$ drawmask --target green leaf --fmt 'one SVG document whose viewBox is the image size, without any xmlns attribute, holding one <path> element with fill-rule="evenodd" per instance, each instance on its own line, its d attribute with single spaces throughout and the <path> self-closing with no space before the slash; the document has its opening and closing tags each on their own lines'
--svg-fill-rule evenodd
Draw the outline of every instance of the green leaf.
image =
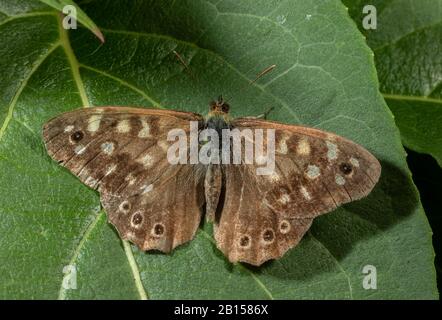
<svg viewBox="0 0 442 320">
<path fill-rule="evenodd" d="M 22 0 L 0 5 L 0 42 L 0 69 L 3 75 L 0 84 L 0 193 L 2 197 L 0 204 L 0 298 L 63 298 L 68 299 L 113 298 L 136 299 L 185 298 L 324 299 L 339 298 L 354 299 L 437 298 L 430 229 L 408 171 L 398 131 L 379 91 L 371 52 L 340 2 L 319 0 L 299 1 L 161 1 L 147 3 L 139 1 L 89 1 L 82 6 L 106 35 L 106 44 L 99 44 L 86 29 L 66 31 L 61 26 L 61 16 L 34 3 Z M 315 220 L 312 228 L 297 247 L 280 259 L 255 269 L 243 264 L 230 264 L 214 245 L 211 224 L 205 224 L 198 232 L 194 240 L 169 254 L 145 253 L 126 243 L 122 243 L 100 208 L 98 195 L 48 157 L 42 142 L 41 127 L 51 117 L 84 105 L 127 105 L 154 106 L 206 113 L 209 101 L 220 94 L 230 97 L 234 116 L 260 114 L 272 107 L 271 119 L 291 123 L 299 123 L 336 132 L 363 145 L 376 155 L 383 167 L 381 180 L 369 197 L 342 207 Z M 363 268 L 366 264 L 377 267 L 377 290 L 363 289 Z M 74 265 L 77 272 L 77 289 L 63 288 L 63 267 Z M 278 65 L 274 71 L 244 91 L 244 86 L 262 70 L 272 64 Z M 172 51 L 177 51 L 188 64 L 197 81 L 193 81 Z"/>
<path fill-rule="evenodd" d="M 342 1 L 349 6 L 351 14 L 361 30 L 367 38 L 367 42 L 374 52 L 376 65 L 380 82 L 380 90 L 394 115 L 396 123 L 400 130 L 403 144 L 414 151 L 431 154 L 442 168 L 442 66 L 441 62 L 442 42 L 442 0 L 424 0 L 390 1 L 378 0 L 374 1 L 362 0 L 357 1 L 346 0 Z M 377 30 L 365 30 L 362 26 L 362 20 L 364 16 L 361 9 L 367 4 L 374 5 L 377 9 Z"/>
<path fill-rule="evenodd" d="M 77 16 L 77 20 L 81 23 L 99 38 L 101 42 L 104 42 L 104 37 L 102 33 L 99 29 L 95 24 L 78 5 L 71 0 L 39 0 L 42 2 L 62 12 L 66 6 L 74 6 L 76 10 Z"/>
</svg>

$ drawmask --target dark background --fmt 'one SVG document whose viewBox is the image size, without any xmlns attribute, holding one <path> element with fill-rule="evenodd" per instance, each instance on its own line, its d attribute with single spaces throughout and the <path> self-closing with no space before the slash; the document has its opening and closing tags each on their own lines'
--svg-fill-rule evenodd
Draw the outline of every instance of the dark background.
<svg viewBox="0 0 442 320">
<path fill-rule="evenodd" d="M 440 293 L 442 289 L 442 232 L 442 218 L 441 214 L 442 210 L 442 170 L 438 165 L 435 159 L 428 155 L 424 154 L 419 154 L 406 148 L 408 154 L 407 159 L 408 165 L 412 173 L 414 182 L 419 190 L 421 201 L 427 216 L 433 232 L 433 244 L 436 256 L 435 259 L 435 264 L 437 275 L 437 284 Z"/>
</svg>

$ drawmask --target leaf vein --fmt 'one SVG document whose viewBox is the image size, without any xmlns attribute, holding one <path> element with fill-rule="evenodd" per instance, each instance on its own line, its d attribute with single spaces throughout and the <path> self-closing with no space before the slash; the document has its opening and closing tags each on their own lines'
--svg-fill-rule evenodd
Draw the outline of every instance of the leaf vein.
<svg viewBox="0 0 442 320">
<path fill-rule="evenodd" d="M 311 231 L 308 232 L 312 239 L 314 240 L 329 253 L 330 257 L 335 261 L 335 263 L 340 271 L 341 271 L 346 278 L 348 284 L 349 290 L 350 299 L 354 300 L 353 295 L 353 291 L 350 278 L 346 271 L 345 270 L 339 262 L 326 246 L 313 235 Z"/>
<path fill-rule="evenodd" d="M 39 58 L 36 62 L 33 67 L 28 74 L 23 80 L 22 84 L 21 84 L 12 98 L 10 102 L 8 112 L 1 128 L 0 129 L 0 142 L 13 116 L 13 112 L 19 98 L 29 81 L 32 76 L 39 68 L 43 63 L 60 44 L 58 40 L 41 56 Z"/>
<path fill-rule="evenodd" d="M 104 71 L 84 64 L 80 64 L 80 67 L 94 72 L 102 75 L 113 80 L 130 89 L 142 96 L 145 99 L 149 101 L 155 106 L 159 108 L 164 108 L 160 103 L 156 101 L 152 98 L 144 91 L 134 85 L 129 83 L 118 77 L 108 73 Z"/>
</svg>

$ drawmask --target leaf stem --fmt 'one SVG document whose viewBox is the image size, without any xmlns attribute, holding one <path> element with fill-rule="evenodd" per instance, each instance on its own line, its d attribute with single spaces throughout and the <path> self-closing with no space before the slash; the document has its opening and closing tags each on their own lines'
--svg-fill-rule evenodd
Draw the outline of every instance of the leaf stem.
<svg viewBox="0 0 442 320">
<path fill-rule="evenodd" d="M 72 70 L 73 77 L 77 87 L 83 106 L 87 107 L 91 106 L 87 96 L 82 78 L 81 79 L 79 68 L 80 68 L 79 63 L 73 51 L 72 47 L 70 43 L 69 36 L 67 30 L 63 28 L 62 18 L 61 14 L 58 15 L 59 27 L 60 40 L 65 52 Z"/>
<path fill-rule="evenodd" d="M 122 242 L 124 247 L 125 252 L 130 265 L 137 289 L 141 300 L 147 300 L 148 298 L 147 293 L 142 283 L 140 276 L 140 273 L 137 264 L 133 255 L 132 249 L 128 241 L 123 240 Z"/>
</svg>

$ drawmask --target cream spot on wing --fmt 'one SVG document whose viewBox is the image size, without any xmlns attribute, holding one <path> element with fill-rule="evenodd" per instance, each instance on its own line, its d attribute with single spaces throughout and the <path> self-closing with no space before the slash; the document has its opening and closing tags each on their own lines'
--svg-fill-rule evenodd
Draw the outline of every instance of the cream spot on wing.
<svg viewBox="0 0 442 320">
<path fill-rule="evenodd" d="M 146 120 L 145 119 L 141 119 L 142 129 L 139 131 L 138 136 L 138 137 L 142 138 L 146 138 L 150 136 L 150 127 Z"/>
<path fill-rule="evenodd" d="M 286 233 L 290 232 L 291 226 L 290 222 L 287 220 L 282 220 L 279 225 L 279 229 L 280 233 L 284 234 L 288 234 Z"/>
<path fill-rule="evenodd" d="M 94 178 L 90 176 L 88 176 L 85 181 L 84 183 L 88 186 L 90 187 L 94 187 L 95 185 L 98 181 Z"/>
<path fill-rule="evenodd" d="M 77 145 L 74 150 L 75 154 L 79 155 L 83 154 L 86 150 L 87 148 L 85 146 L 81 145 Z"/>
<path fill-rule="evenodd" d="M 315 165 L 308 165 L 306 174 L 309 179 L 314 179 L 320 176 L 320 168 Z"/>
<path fill-rule="evenodd" d="M 140 189 L 142 192 L 142 194 L 145 194 L 153 190 L 153 184 L 148 184 L 150 185 L 143 185 Z"/>
<path fill-rule="evenodd" d="M 340 185 L 344 185 L 345 184 L 345 180 L 344 177 L 340 176 L 342 175 L 336 174 L 335 176 L 335 180 L 336 184 Z"/>
<path fill-rule="evenodd" d="M 120 121 L 119 121 L 117 125 L 117 131 L 120 133 L 126 133 L 130 131 L 130 125 L 129 120 L 125 119 Z"/>
<path fill-rule="evenodd" d="M 131 231 L 127 232 L 124 236 L 123 239 L 132 240 L 134 240 L 136 238 L 135 234 Z"/>
<path fill-rule="evenodd" d="M 101 114 L 94 114 L 93 116 L 92 114 L 88 121 L 88 125 L 87 130 L 92 133 L 96 132 L 99 128 L 102 116 Z"/>
<path fill-rule="evenodd" d="M 74 126 L 73 125 L 69 125 L 65 127 L 64 132 L 71 132 L 74 128 Z"/>
<path fill-rule="evenodd" d="M 111 164 L 108 168 L 105 174 L 105 176 L 106 176 L 114 172 L 117 166 L 117 164 Z"/>
<path fill-rule="evenodd" d="M 271 182 L 275 182 L 280 181 L 281 178 L 280 177 L 274 170 L 271 174 L 267 175 L 266 175 Z"/>
<path fill-rule="evenodd" d="M 144 167 L 148 167 L 152 166 L 154 161 L 152 156 L 148 154 L 147 154 L 143 156 L 143 157 L 136 160 L 137 162 L 142 164 Z"/>
<path fill-rule="evenodd" d="M 301 185 L 300 190 L 302 194 L 306 200 L 311 200 L 311 196 L 307 189 L 303 186 L 302 187 Z"/>
<path fill-rule="evenodd" d="M 169 147 L 169 145 L 166 141 L 162 140 L 159 140 L 157 143 L 158 146 L 165 152 L 167 152 Z"/>
<path fill-rule="evenodd" d="M 309 142 L 304 138 L 299 141 L 297 148 L 297 152 L 299 155 L 303 155 L 306 156 L 310 154 L 310 150 L 311 151 Z"/>
<path fill-rule="evenodd" d="M 337 159 L 339 149 L 338 151 L 338 149 L 337 145 L 329 141 L 326 141 L 327 149 L 328 149 L 327 153 L 327 157 L 329 161 L 331 161 Z"/>
<path fill-rule="evenodd" d="M 285 193 L 283 194 L 282 194 L 278 200 L 278 202 L 279 202 L 284 205 L 290 202 L 291 199 L 289 195 Z"/>
<path fill-rule="evenodd" d="M 111 155 L 114 150 L 114 143 L 110 142 L 105 142 L 101 144 L 101 149 L 105 154 L 110 155 Z"/>
<path fill-rule="evenodd" d="M 351 157 L 349 161 L 350 161 L 351 164 L 355 167 L 359 167 L 359 162 L 356 158 L 352 157 Z"/>
<path fill-rule="evenodd" d="M 286 142 L 288 138 L 289 137 L 284 136 L 284 138 L 283 136 L 279 142 L 278 148 L 278 152 L 283 154 L 287 154 L 288 150 L 287 144 Z"/>
<path fill-rule="evenodd" d="M 133 185 L 135 183 L 136 179 L 133 175 L 134 174 L 130 173 L 125 177 L 125 181 L 127 181 L 129 185 Z"/>
</svg>

